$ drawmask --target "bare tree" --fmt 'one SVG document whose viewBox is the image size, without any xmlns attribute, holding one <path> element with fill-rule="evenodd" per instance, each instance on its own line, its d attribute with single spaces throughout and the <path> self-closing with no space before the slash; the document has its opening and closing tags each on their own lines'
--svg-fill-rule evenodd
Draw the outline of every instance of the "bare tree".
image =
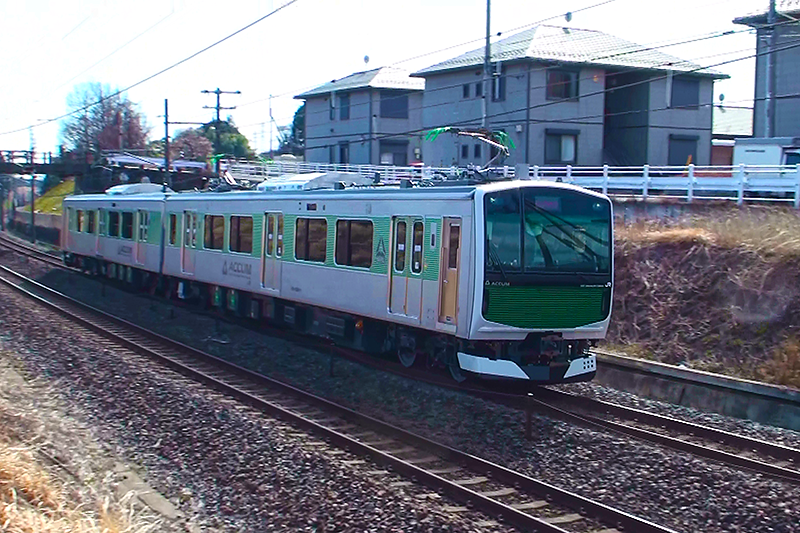
<svg viewBox="0 0 800 533">
<path fill-rule="evenodd" d="M 196 129 L 186 129 L 178 133 L 175 137 L 170 146 L 170 154 L 173 159 L 184 159 L 196 161 L 206 161 L 213 152 L 212 142 Z"/>
<path fill-rule="evenodd" d="M 96 153 L 105 150 L 136 150 L 145 148 L 149 128 L 144 117 L 134 104 L 122 94 L 118 94 L 107 85 L 96 83 L 84 83 L 76 86 L 67 98 L 67 108 L 75 113 L 62 121 L 61 130 L 61 139 L 67 150 L 81 154 Z"/>
</svg>

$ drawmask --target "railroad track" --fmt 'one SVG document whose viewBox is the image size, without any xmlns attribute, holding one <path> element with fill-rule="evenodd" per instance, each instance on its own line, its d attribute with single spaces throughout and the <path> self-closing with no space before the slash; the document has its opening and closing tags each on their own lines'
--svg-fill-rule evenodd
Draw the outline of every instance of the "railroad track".
<svg viewBox="0 0 800 533">
<path fill-rule="evenodd" d="M 443 505 L 447 512 L 463 512 L 469 507 L 524 530 L 544 533 L 577 531 L 612 533 L 616 531 L 655 532 L 667 533 L 668 529 L 598 502 L 564 490 L 369 417 L 276 380 L 259 375 L 157 334 L 79 302 L 5 267 L 0 267 L 0 281 L 43 305 L 122 346 L 148 356 L 177 371 L 236 398 L 271 415 L 290 422 L 338 447 L 367 458 L 408 478 L 413 482 L 421 483 L 449 497 L 460 505 Z M 375 470 L 374 475 L 379 476 L 388 472 Z"/>
<path fill-rule="evenodd" d="M 22 243 L 15 239 L 11 238 L 0 231 L 0 244 L 10 250 L 39 260 L 53 266 L 61 268 L 70 269 L 64 263 L 60 255 L 45 252 L 36 248 Z"/>
<path fill-rule="evenodd" d="M 558 391 L 540 386 L 529 396 L 523 388 L 512 394 L 498 392 L 489 387 L 473 387 L 453 384 L 450 380 L 421 372 L 405 369 L 347 349 L 333 347 L 339 355 L 363 364 L 429 383 L 438 387 L 448 388 L 483 397 L 525 411 L 536 410 L 569 422 L 602 429 L 671 448 L 792 483 L 800 484 L 800 450 L 690 422 L 612 403 Z M 57 257 L 19 243 L 0 235 L 0 241 L 14 250 L 66 269 Z M 319 342 L 276 330 L 279 335 L 317 348 L 321 346 Z"/>
</svg>

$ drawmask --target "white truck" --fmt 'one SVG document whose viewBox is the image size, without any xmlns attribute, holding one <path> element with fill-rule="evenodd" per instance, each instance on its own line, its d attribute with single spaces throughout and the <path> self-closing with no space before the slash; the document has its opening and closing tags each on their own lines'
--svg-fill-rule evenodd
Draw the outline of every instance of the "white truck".
<svg viewBox="0 0 800 533">
<path fill-rule="evenodd" d="M 735 140 L 733 155 L 733 167 L 743 164 L 750 166 L 772 166 L 795 165 L 800 164 L 800 137 L 776 137 L 772 138 L 743 138 Z"/>
</svg>

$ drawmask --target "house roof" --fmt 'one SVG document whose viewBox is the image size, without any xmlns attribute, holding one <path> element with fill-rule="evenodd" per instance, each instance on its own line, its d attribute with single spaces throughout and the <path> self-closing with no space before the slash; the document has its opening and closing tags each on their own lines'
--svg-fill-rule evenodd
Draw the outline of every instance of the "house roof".
<svg viewBox="0 0 800 533">
<path fill-rule="evenodd" d="M 716 137 L 748 137 L 753 135 L 753 108 L 714 106 L 712 116 L 712 135 Z"/>
<path fill-rule="evenodd" d="M 769 9 L 769 1 L 765 0 L 759 0 L 759 7 L 750 13 L 732 20 L 735 24 L 758 25 L 766 23 Z M 776 11 L 778 15 L 778 21 L 796 18 L 800 15 L 800 0 L 776 0 Z"/>
<path fill-rule="evenodd" d="M 350 91 L 369 88 L 390 89 L 402 89 L 418 91 L 424 90 L 425 82 L 417 78 L 411 78 L 408 71 L 393 67 L 383 67 L 375 69 L 351 74 L 338 80 L 333 80 L 301 94 L 295 96 L 296 99 L 305 99 L 316 96 L 328 94 L 332 92 Z"/>
<path fill-rule="evenodd" d="M 509 61 L 525 59 L 599 65 L 614 67 L 691 72 L 697 75 L 725 78 L 729 76 L 664 53 L 654 48 L 648 48 L 599 31 L 540 25 L 493 43 L 491 49 L 491 61 Z M 415 72 L 411 75 L 423 77 L 430 74 L 482 65 L 484 58 L 484 49 L 480 48 Z"/>
</svg>

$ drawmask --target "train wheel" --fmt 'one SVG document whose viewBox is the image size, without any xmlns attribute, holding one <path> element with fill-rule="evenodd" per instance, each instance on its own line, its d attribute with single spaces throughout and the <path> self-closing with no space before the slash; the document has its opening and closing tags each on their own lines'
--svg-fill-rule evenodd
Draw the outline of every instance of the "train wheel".
<svg viewBox="0 0 800 533">
<path fill-rule="evenodd" d="M 448 364 L 448 368 L 451 376 L 457 383 L 463 383 L 467 378 L 460 367 L 457 361 L 455 361 Z"/>
<path fill-rule="evenodd" d="M 417 357 L 417 353 L 415 349 L 410 347 L 406 347 L 400 346 L 397 351 L 398 358 L 402 366 L 406 368 L 411 368 L 416 363 Z"/>
</svg>

